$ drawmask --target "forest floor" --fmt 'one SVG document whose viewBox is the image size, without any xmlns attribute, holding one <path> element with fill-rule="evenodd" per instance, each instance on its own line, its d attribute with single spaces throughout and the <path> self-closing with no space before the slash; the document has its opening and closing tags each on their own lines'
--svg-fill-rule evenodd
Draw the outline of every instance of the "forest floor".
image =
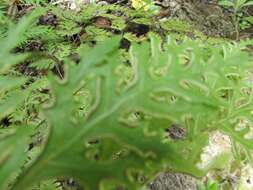
<svg viewBox="0 0 253 190">
<path fill-rule="evenodd" d="M 64 73 L 61 60 L 66 57 L 78 62 L 80 58 L 76 51 L 81 43 L 85 43 L 93 45 L 107 37 L 118 35 L 122 35 L 121 46 L 121 50 L 128 50 L 132 42 L 140 42 L 146 39 L 148 32 L 152 31 L 158 34 L 164 39 L 169 35 L 174 36 L 180 40 L 186 36 L 195 39 L 199 39 L 207 41 L 211 43 L 217 43 L 225 41 L 236 41 L 253 38 L 253 22 L 243 20 L 244 17 L 249 17 L 253 16 L 253 6 L 246 7 L 240 11 L 238 18 L 238 23 L 235 23 L 235 14 L 232 9 L 220 6 L 217 1 L 199 0 L 156 0 L 152 5 L 143 3 L 143 7 L 147 6 L 154 7 L 152 10 L 148 8 L 141 9 L 130 1 L 126 0 L 106 0 L 96 2 L 97 6 L 87 5 L 91 2 L 83 1 L 64 1 L 47 1 L 51 4 L 58 8 L 53 8 L 40 18 L 38 24 L 41 25 L 52 26 L 57 34 L 64 36 L 57 39 L 53 39 L 49 44 L 43 44 L 43 41 L 35 38 L 22 46 L 16 49 L 17 52 L 31 51 L 44 52 L 44 48 L 56 48 L 50 52 L 54 54 L 53 58 L 58 64 L 52 64 L 46 68 L 39 68 L 35 65 L 26 64 L 17 67 L 17 70 L 24 75 L 34 77 L 46 75 L 49 69 L 59 77 L 63 79 Z M 153 183 L 149 185 L 152 190 L 193 190 L 197 188 L 195 180 L 189 176 L 181 174 L 175 175 L 170 173 L 166 173 L 158 177 Z M 37 8 L 36 5 L 16 1 L 9 4 L 8 11 L 9 18 L 19 18 L 32 10 Z M 71 179 L 59 181 L 63 189 L 82 189 Z M 13 122 L 6 118 L 1 121 L 1 125 L 8 126 Z M 78 14 L 82 12 L 82 17 L 85 18 L 85 22 Z M 171 183 L 178 183 L 174 184 L 170 188 Z M 81 10 L 85 7 L 86 11 Z M 58 11 L 62 8 L 62 12 Z"/>
</svg>

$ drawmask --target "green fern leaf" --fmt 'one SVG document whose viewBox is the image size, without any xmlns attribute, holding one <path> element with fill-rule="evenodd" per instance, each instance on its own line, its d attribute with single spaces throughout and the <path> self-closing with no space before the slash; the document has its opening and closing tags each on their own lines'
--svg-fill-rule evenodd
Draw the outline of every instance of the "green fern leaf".
<svg viewBox="0 0 253 190">
<path fill-rule="evenodd" d="M 220 113 L 222 109 L 229 110 L 231 105 L 229 101 L 223 99 L 220 95 L 219 90 L 225 88 L 229 88 L 237 92 L 239 87 L 244 87 L 244 82 L 239 80 L 235 81 L 227 76 L 235 72 L 239 76 L 243 76 L 245 70 L 248 66 L 249 59 L 245 53 L 227 47 L 223 48 L 225 56 L 221 55 L 222 48 L 213 49 L 211 58 L 207 60 L 202 56 L 206 54 L 201 48 L 203 44 L 186 39 L 179 45 L 172 39 L 162 47 L 160 40 L 155 35 L 151 35 L 151 43 L 134 44 L 130 51 L 133 77 L 129 83 L 122 87 L 118 85 L 119 76 L 115 75 L 118 66 L 122 64 L 117 48 L 119 39 L 113 38 L 92 49 L 86 47 L 83 51 L 81 61 L 77 67 L 70 66 L 68 79 L 61 84 L 50 78 L 55 100 L 44 112 L 51 126 L 51 130 L 45 150 L 34 164 L 15 185 L 13 189 L 21 189 L 30 184 L 49 178 L 54 178 L 58 176 L 70 176 L 76 178 L 82 184 L 92 190 L 103 188 L 106 180 L 117 180 L 113 183 L 123 185 L 131 189 L 137 189 L 143 184 L 137 179 L 143 175 L 148 177 L 161 169 L 170 168 L 177 171 L 185 172 L 201 177 L 206 171 L 202 171 L 196 165 L 199 161 L 203 147 L 207 144 L 208 136 L 210 131 L 219 129 L 218 125 L 230 115 Z M 77 120 L 74 115 L 76 108 L 73 98 L 73 94 L 83 80 L 87 88 L 93 94 L 90 108 L 85 118 Z M 178 141 L 170 133 L 166 139 L 165 130 L 174 123 L 179 124 L 185 133 Z M 88 143 L 94 139 L 98 139 L 105 142 L 110 142 L 110 150 L 104 146 L 108 143 L 99 144 L 99 150 Z M 225 131 L 233 137 L 233 133 L 220 125 L 220 129 Z M 248 142 L 244 139 L 233 138 L 237 142 Z M 236 61 L 238 55 L 243 64 Z M 135 112 L 140 114 L 134 117 Z M 113 155 L 119 155 L 114 159 Z"/>
</svg>

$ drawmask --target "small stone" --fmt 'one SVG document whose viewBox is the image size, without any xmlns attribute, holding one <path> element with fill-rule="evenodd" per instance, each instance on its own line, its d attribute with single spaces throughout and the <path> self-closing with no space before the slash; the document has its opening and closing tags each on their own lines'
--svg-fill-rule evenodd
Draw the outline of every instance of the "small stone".
<svg viewBox="0 0 253 190">
<path fill-rule="evenodd" d="M 197 190 L 197 180 L 194 178 L 188 175 L 179 173 L 173 173 L 168 172 L 158 175 L 158 176 L 154 181 L 148 184 L 149 189 L 152 190 Z"/>
</svg>

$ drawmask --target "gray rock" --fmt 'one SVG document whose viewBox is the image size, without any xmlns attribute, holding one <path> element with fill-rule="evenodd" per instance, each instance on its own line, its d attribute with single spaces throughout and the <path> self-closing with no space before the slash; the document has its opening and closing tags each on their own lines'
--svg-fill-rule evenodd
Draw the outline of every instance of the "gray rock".
<svg viewBox="0 0 253 190">
<path fill-rule="evenodd" d="M 179 173 L 172 173 L 166 172 L 168 173 L 163 173 L 159 175 L 158 176 L 155 180 L 148 185 L 150 189 L 151 190 L 197 190 L 197 180 L 194 178 L 188 175 Z"/>
</svg>

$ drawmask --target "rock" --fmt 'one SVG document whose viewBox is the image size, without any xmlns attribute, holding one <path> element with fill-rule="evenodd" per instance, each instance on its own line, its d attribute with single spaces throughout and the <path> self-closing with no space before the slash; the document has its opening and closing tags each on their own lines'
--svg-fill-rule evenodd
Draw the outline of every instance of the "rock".
<svg viewBox="0 0 253 190">
<path fill-rule="evenodd" d="M 167 172 L 159 175 L 158 176 L 155 180 L 148 185 L 150 190 L 197 190 L 197 180 L 194 178 L 188 175 L 180 173 L 173 173 Z"/>
</svg>

